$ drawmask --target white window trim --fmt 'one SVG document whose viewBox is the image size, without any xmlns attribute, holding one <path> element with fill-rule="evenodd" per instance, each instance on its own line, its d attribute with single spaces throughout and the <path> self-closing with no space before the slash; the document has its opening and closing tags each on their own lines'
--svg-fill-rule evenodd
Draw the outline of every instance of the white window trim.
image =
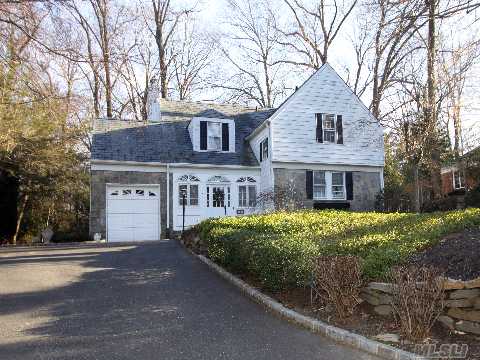
<svg viewBox="0 0 480 360">
<path fill-rule="evenodd" d="M 246 182 L 244 183 L 239 183 L 238 187 L 237 191 L 238 189 L 237 195 L 238 193 L 238 208 L 243 209 L 251 208 L 255 208 L 256 206 L 256 197 L 255 200 L 255 206 L 249 206 L 250 201 L 250 197 L 248 189 L 250 187 L 254 187 L 255 189 L 255 193 L 257 196 L 257 186 L 253 183 Z M 243 185 L 246 189 L 246 206 L 241 205 L 240 202 L 240 187 L 242 187 Z"/>
<path fill-rule="evenodd" d="M 315 200 L 323 200 L 327 199 L 328 195 L 328 190 L 327 175 L 327 171 L 320 170 L 322 171 L 314 171 L 313 174 L 312 187 L 313 195 Z M 315 184 L 316 186 L 314 179 L 315 181 L 315 172 L 322 172 L 324 173 L 325 183 L 325 196 L 323 197 L 315 197 Z M 320 185 L 319 183 L 318 185 Z"/>
<path fill-rule="evenodd" d="M 269 158 L 269 138 L 267 137 L 260 141 L 262 152 L 261 156 L 262 160 L 262 162 Z M 267 146 L 266 147 L 267 151 L 266 152 L 266 157 L 265 154 L 265 142 Z"/>
<path fill-rule="evenodd" d="M 452 172 L 453 188 L 454 190 L 458 190 L 465 189 L 465 181 L 462 181 L 462 179 L 461 172 L 459 170 L 455 170 L 453 171 Z M 459 175 L 459 177 L 460 187 L 456 187 L 455 180 L 455 173 L 458 173 Z"/>
<path fill-rule="evenodd" d="M 218 119 L 210 118 L 201 118 L 200 121 L 207 121 L 207 149 L 204 150 L 200 149 L 200 125 L 198 125 L 198 136 L 197 134 L 198 142 L 198 149 L 195 151 L 202 152 L 227 153 L 231 153 L 235 152 L 235 124 L 232 119 L 232 121 L 226 121 Z M 208 130 L 209 128 L 208 123 L 228 124 L 229 132 L 229 150 L 222 150 L 222 131 L 220 128 L 220 150 L 214 150 L 208 148 L 209 144 L 209 134 Z"/>
<path fill-rule="evenodd" d="M 185 185 L 183 186 L 187 186 L 187 190 L 186 201 L 185 207 L 198 207 L 200 203 L 200 183 L 198 182 L 191 183 L 187 182 L 179 182 L 177 185 L 177 193 L 178 191 L 177 202 L 178 206 L 182 207 L 183 206 L 180 202 L 180 186 Z M 197 204 L 195 205 L 191 205 L 191 192 L 190 187 L 193 185 L 198 187 L 197 194 Z"/>
<path fill-rule="evenodd" d="M 337 114 L 329 113 L 325 113 L 323 114 L 322 115 L 322 133 L 323 143 L 330 144 L 337 144 L 337 128 L 336 130 L 337 122 Z M 333 116 L 333 130 L 329 128 L 328 130 L 325 129 L 325 124 L 326 116 L 329 115 Z M 333 131 L 334 135 L 334 141 L 326 141 L 325 132 L 325 131 Z"/>
<path fill-rule="evenodd" d="M 315 193 L 313 190 L 315 184 L 313 180 L 315 178 L 315 174 L 313 174 L 317 171 L 313 171 L 312 187 L 313 199 L 314 200 L 327 200 L 342 201 L 346 200 L 346 172 L 342 171 L 318 170 L 325 172 L 325 184 L 326 189 L 325 193 L 325 197 L 315 197 Z M 333 197 L 332 184 L 332 173 L 342 173 L 343 175 L 343 196 L 341 199 L 340 197 L 336 198 Z"/>
<path fill-rule="evenodd" d="M 213 121 L 208 121 L 207 124 L 207 149 L 208 151 L 221 152 L 223 147 L 222 130 L 222 124 L 221 122 Z M 214 149 L 210 148 L 210 139 L 213 138 L 213 137 L 210 132 L 211 128 L 213 124 L 216 124 L 219 129 L 218 132 L 218 136 L 214 137 L 220 139 L 219 140 L 219 148 Z"/>
<path fill-rule="evenodd" d="M 346 177 L 345 172 L 333 171 L 331 171 L 330 174 L 330 178 L 331 182 L 330 184 L 330 188 L 332 199 L 333 200 L 346 200 Z M 332 182 L 333 177 L 333 173 L 341 173 L 342 175 L 343 197 L 342 195 L 341 199 L 340 197 L 333 197 L 333 180 Z"/>
</svg>

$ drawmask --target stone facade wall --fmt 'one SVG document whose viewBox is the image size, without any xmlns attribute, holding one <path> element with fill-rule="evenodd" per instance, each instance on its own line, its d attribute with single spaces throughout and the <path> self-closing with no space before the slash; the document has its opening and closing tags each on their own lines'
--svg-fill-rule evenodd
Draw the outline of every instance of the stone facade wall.
<svg viewBox="0 0 480 360">
<path fill-rule="evenodd" d="M 381 190 L 380 173 L 376 172 L 353 172 L 353 201 L 351 201 L 351 209 L 354 210 L 364 211 L 367 210 L 374 210 L 376 197 Z"/>
<path fill-rule="evenodd" d="M 380 172 L 361 172 L 355 171 L 353 174 L 353 200 L 349 200 L 350 205 L 350 209 L 358 211 L 366 211 L 375 209 L 375 200 L 377 195 L 381 189 Z M 275 186 L 279 186 L 284 189 L 288 189 L 297 206 L 301 208 L 312 208 L 316 200 L 307 199 L 306 188 L 306 170 L 300 169 L 282 169 L 276 168 L 274 171 L 274 180 Z M 317 202 L 328 202 L 326 200 Z M 345 200 L 340 201 L 345 203 Z"/>
<path fill-rule="evenodd" d="M 166 236 L 167 209 L 166 172 L 150 172 L 118 171 L 93 170 L 91 172 L 90 224 L 89 231 L 91 237 L 96 233 L 101 233 L 103 239 L 106 238 L 106 184 L 160 184 L 160 216 L 161 236 L 162 238 Z M 170 194 L 172 194 L 173 184 L 173 178 L 170 173 Z M 173 219 L 170 215 L 170 228 L 173 228 Z M 172 208 L 172 199 L 170 196 L 170 211 Z"/>
<path fill-rule="evenodd" d="M 443 286 L 445 291 L 444 302 L 445 307 L 444 314 L 439 317 L 438 321 L 451 330 L 455 330 L 480 335 L 480 278 L 468 281 L 463 281 L 447 279 L 443 280 Z M 374 311 L 380 315 L 389 315 L 393 312 L 391 306 L 394 289 L 392 284 L 372 282 L 362 289 L 361 298 L 374 307 Z"/>
</svg>

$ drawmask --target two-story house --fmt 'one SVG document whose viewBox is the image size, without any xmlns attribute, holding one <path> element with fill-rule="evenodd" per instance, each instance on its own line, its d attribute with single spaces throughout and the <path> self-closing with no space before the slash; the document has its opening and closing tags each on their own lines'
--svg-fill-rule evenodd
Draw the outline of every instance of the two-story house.
<svg viewBox="0 0 480 360">
<path fill-rule="evenodd" d="M 263 210 L 257 204 L 259 195 L 287 189 L 293 193 L 300 207 L 319 209 L 329 207 L 357 210 L 370 210 L 374 208 L 375 198 L 383 186 L 384 149 L 383 144 L 383 129 L 365 106 L 327 63 L 316 72 L 282 104 L 276 109 L 261 110 L 230 105 L 164 100 L 158 100 L 158 89 L 154 88 L 150 91 L 147 123 L 108 119 L 100 119 L 95 123 L 91 160 L 91 201 L 90 234 L 98 233 L 109 241 L 154 240 L 197 223 L 206 218 L 222 216 L 240 216 Z"/>
</svg>

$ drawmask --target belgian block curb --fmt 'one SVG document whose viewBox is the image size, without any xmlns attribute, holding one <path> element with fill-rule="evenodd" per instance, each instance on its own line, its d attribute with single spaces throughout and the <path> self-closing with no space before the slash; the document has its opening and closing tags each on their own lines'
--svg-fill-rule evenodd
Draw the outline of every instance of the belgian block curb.
<svg viewBox="0 0 480 360">
<path fill-rule="evenodd" d="M 287 308 L 283 305 L 250 286 L 245 282 L 225 270 L 202 255 L 195 255 L 205 264 L 231 283 L 236 286 L 253 299 L 273 312 L 286 319 L 302 326 L 313 332 L 314 332 L 338 342 L 366 352 L 388 360 L 426 360 L 426 358 L 415 354 L 404 351 L 376 341 L 371 340 L 363 336 L 326 324 L 323 322 L 301 314 Z"/>
</svg>

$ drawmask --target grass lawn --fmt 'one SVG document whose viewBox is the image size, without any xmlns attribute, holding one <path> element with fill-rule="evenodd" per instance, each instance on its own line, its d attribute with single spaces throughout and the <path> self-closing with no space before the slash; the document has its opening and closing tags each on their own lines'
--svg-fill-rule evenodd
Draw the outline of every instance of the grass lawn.
<svg viewBox="0 0 480 360">
<path fill-rule="evenodd" d="M 312 267 L 312 260 L 318 255 L 349 254 L 359 256 L 363 261 L 363 274 L 367 280 L 382 280 L 386 278 L 391 267 L 404 261 L 417 252 L 436 243 L 445 235 L 480 225 L 480 209 L 471 208 L 466 210 L 420 214 L 331 211 L 318 211 L 278 212 L 262 215 L 213 219 L 207 220 L 196 226 L 194 230 L 200 232 L 200 236 L 207 249 L 210 258 L 234 272 L 252 276 L 262 283 L 265 288 L 272 290 L 286 289 L 305 285 L 309 280 Z"/>
</svg>

